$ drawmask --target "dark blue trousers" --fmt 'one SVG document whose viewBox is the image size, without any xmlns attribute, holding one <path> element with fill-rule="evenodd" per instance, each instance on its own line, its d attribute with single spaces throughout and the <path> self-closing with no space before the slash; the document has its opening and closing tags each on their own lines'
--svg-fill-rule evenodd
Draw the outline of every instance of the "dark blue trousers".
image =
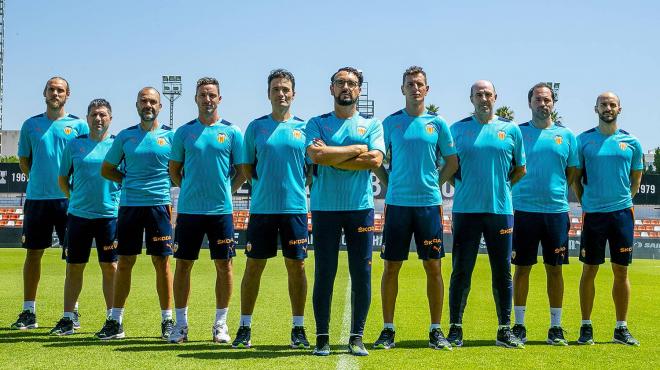
<svg viewBox="0 0 660 370">
<path fill-rule="evenodd" d="M 343 228 L 346 239 L 351 285 L 351 335 L 363 335 L 364 328 L 371 300 L 371 261 L 372 257 L 374 213 L 372 209 L 354 211 L 312 211 L 313 237 L 315 264 L 315 275 L 313 291 L 313 305 L 316 323 L 316 334 L 329 334 L 329 325 L 334 282 L 338 266 L 338 257 L 342 231 Z"/>
<path fill-rule="evenodd" d="M 471 285 L 471 277 L 475 266 L 482 233 L 486 243 L 492 274 L 492 288 L 498 319 L 500 325 L 509 325 L 510 321 L 512 302 L 512 293 L 511 258 L 512 244 L 513 216 L 487 213 L 453 213 L 453 229 L 452 272 L 450 281 L 449 294 L 450 323 L 461 323 Z"/>
</svg>

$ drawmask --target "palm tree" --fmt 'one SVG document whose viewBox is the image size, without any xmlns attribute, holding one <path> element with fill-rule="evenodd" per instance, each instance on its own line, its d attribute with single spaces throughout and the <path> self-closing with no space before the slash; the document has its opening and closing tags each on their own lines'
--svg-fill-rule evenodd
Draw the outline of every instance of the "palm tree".
<svg viewBox="0 0 660 370">
<path fill-rule="evenodd" d="M 439 107 L 437 105 L 433 104 L 428 104 L 430 105 L 426 106 L 427 111 L 432 114 L 436 114 L 437 115 L 439 111 Z"/>
<path fill-rule="evenodd" d="M 563 117 L 559 115 L 558 111 L 554 110 L 553 111 L 551 114 L 551 119 L 553 122 L 557 124 L 561 124 L 562 123 Z"/>
<path fill-rule="evenodd" d="M 505 119 L 512 120 L 514 119 L 514 112 L 510 107 L 506 106 L 502 106 L 498 108 L 497 108 L 495 112 L 496 115 L 500 117 Z"/>
</svg>

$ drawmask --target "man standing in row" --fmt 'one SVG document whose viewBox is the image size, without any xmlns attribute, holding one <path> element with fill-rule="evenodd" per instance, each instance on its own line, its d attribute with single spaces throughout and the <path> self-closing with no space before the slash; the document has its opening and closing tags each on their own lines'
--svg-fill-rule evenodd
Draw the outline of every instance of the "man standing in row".
<svg viewBox="0 0 660 370">
<path fill-rule="evenodd" d="M 46 112 L 30 118 L 24 122 L 21 128 L 18 146 L 18 154 L 20 167 L 23 173 L 29 178 L 24 209 L 25 216 L 23 225 L 22 246 L 27 250 L 23 268 L 23 310 L 10 328 L 23 330 L 37 328 L 36 307 L 36 296 L 41 273 L 41 261 L 44 251 L 52 245 L 53 227 L 62 246 L 65 239 L 68 201 L 58 184 L 58 174 L 62 154 L 68 142 L 77 136 L 88 133 L 87 123 L 75 116 L 66 113 L 65 105 L 70 94 L 69 83 L 63 77 L 52 77 L 47 82 L 43 92 L 46 104 Z M 77 312 L 73 318 L 74 326 L 79 327 Z"/>
<path fill-rule="evenodd" d="M 404 71 L 401 90 L 406 99 L 406 107 L 387 117 L 383 122 L 385 146 L 387 150 L 387 159 L 390 164 L 389 175 L 382 166 L 375 172 L 388 188 L 385 201 L 386 205 L 384 233 L 381 254 L 384 262 L 381 289 L 384 327 L 373 348 L 389 349 L 395 345 L 394 311 L 398 289 L 398 276 L 404 260 L 407 260 L 412 236 L 414 235 L 419 259 L 421 259 L 427 276 L 427 295 L 431 317 L 429 332 L 429 346 L 434 349 L 451 349 L 440 328 L 444 290 L 444 284 L 441 271 L 441 259 L 444 255 L 442 217 L 442 199 L 439 187 L 454 175 L 458 167 L 455 147 L 446 120 L 426 110 L 424 103 L 429 90 L 426 74 L 421 67 L 413 66 Z M 438 165 L 444 160 L 444 164 L 439 170 Z"/>
<path fill-rule="evenodd" d="M 116 240 L 117 215 L 120 193 L 120 185 L 100 176 L 101 165 L 114 140 L 114 136 L 108 133 L 112 118 L 112 110 L 109 102 L 104 99 L 95 99 L 88 104 L 87 122 L 89 126 L 89 135 L 81 135 L 69 142 L 64 151 L 59 171 L 59 185 L 63 192 L 69 199 L 67 232 L 66 233 L 66 257 L 67 265 L 64 289 L 64 311 L 63 316 L 49 333 L 58 336 L 74 334 L 76 316 L 74 310 L 75 304 L 82 289 L 83 281 L 83 273 L 90 256 L 92 242 L 95 241 L 99 263 L 102 274 L 102 288 L 106 306 L 106 317 L 110 315 L 113 296 L 113 281 L 117 265 Z"/>
<path fill-rule="evenodd" d="M 371 298 L 371 265 L 374 224 L 374 209 L 371 171 L 380 168 L 385 151 L 382 126 L 378 119 L 365 119 L 357 112 L 357 102 L 360 94 L 363 77 L 360 71 L 351 67 L 343 67 L 331 76 L 330 92 L 334 99 L 334 111 L 311 119 L 306 126 L 307 152 L 315 166 L 311 194 L 311 205 L 315 255 L 315 278 L 313 292 L 313 305 L 316 319 L 317 339 L 314 354 L 324 356 L 330 355 L 329 336 L 329 323 L 334 281 L 337 272 L 340 241 L 343 229 L 346 240 L 351 280 L 351 295 L 352 321 L 348 349 L 353 355 L 362 356 L 369 355 L 363 344 L 362 336 Z"/>
<path fill-rule="evenodd" d="M 208 238 L 211 258 L 214 262 L 216 271 L 215 298 L 216 304 L 216 316 L 212 331 L 212 340 L 216 343 L 228 343 L 230 338 L 226 321 L 233 283 L 232 256 L 235 256 L 234 241 L 232 194 L 244 181 L 242 174 L 237 173 L 233 181 L 231 177 L 232 169 L 242 149 L 243 137 L 240 128 L 219 117 L 218 106 L 221 100 L 219 83 L 215 78 L 205 77 L 197 81 L 195 99 L 198 109 L 198 118 L 180 127 L 174 135 L 169 171 L 174 184 L 180 186 L 174 256 L 177 260 L 174 281 L 174 295 L 176 307 L 176 326 L 168 341 L 175 343 L 180 343 L 188 340 L 188 302 L 190 290 L 190 276 L 194 262 L 198 259 L 204 236 Z"/>
<path fill-rule="evenodd" d="M 288 275 L 288 286 L 292 313 L 291 348 L 309 348 L 304 327 L 304 313 L 307 290 L 307 281 L 305 273 L 305 261 L 308 241 L 307 216 L 305 145 L 305 121 L 291 114 L 291 105 L 295 96 L 295 77 L 289 72 L 279 68 L 268 75 L 268 95 L 272 108 L 272 113 L 252 121 L 246 129 L 244 148 L 240 168 L 252 186 L 252 197 L 250 205 L 250 216 L 247 233 L 246 267 L 241 286 L 241 313 L 240 326 L 232 346 L 236 348 L 249 348 L 251 344 L 251 331 L 252 315 L 258 294 L 261 276 L 268 259 L 277 255 L 278 234 Z"/>
<path fill-rule="evenodd" d="M 543 258 L 547 279 L 547 291 L 550 308 L 550 326 L 546 342 L 553 345 L 568 345 L 561 324 L 562 305 L 564 289 L 562 271 L 562 264 L 568 264 L 568 233 L 570 226 L 568 196 L 568 187 L 574 180 L 578 163 L 576 138 L 572 132 L 558 123 L 552 121 L 551 117 L 556 99 L 554 91 L 545 83 L 538 83 L 529 90 L 528 103 L 532 113 L 532 120 L 520 125 L 527 159 L 527 173 L 513 189 L 514 223 L 512 262 L 516 266 L 513 282 L 515 322 L 512 331 L 523 343 L 527 342 L 525 319 L 526 304 L 529 286 L 529 275 L 533 266 L 537 261 L 538 246 L 541 242 Z"/>
<path fill-rule="evenodd" d="M 486 242 L 492 274 L 492 285 L 499 325 L 497 334 L 496 345 L 511 348 L 523 348 L 523 343 L 512 334 L 510 327 L 512 284 L 510 266 L 513 226 L 513 212 L 510 188 L 525 175 L 525 158 L 520 128 L 512 122 L 495 115 L 494 106 L 497 96 L 494 86 L 490 81 L 480 80 L 471 85 L 470 99 L 474 107 L 474 114 L 452 125 L 451 132 L 456 144 L 460 167 L 455 176 L 455 192 L 453 208 L 453 231 L 452 270 L 449 292 L 450 327 L 447 339 L 453 346 L 463 346 L 462 318 L 471 285 L 471 278 L 475 265 L 482 235 Z"/>
<path fill-rule="evenodd" d="M 122 185 L 117 227 L 118 246 L 117 251 L 119 258 L 114 283 L 113 309 L 110 316 L 96 336 L 101 340 L 123 338 L 125 334 L 123 328 L 123 316 L 126 300 L 130 291 L 132 269 L 138 256 L 142 252 L 143 236 L 145 234 L 147 254 L 151 256 L 152 262 L 156 272 L 156 284 L 161 310 L 161 336 L 164 341 L 168 339 L 174 326 L 172 314 L 172 276 L 169 259 L 172 254 L 172 239 L 170 185 L 168 170 L 168 162 L 171 149 L 172 133 L 171 128 L 159 125 L 157 117 L 161 107 L 160 94 L 155 88 L 145 87 L 138 92 L 136 107 L 141 120 L 139 124 L 121 131 L 115 139 L 103 162 L 101 173 L 103 177 L 116 182 Z"/>
<path fill-rule="evenodd" d="M 614 277 L 612 293 L 616 314 L 616 324 L 613 337 L 615 343 L 638 346 L 639 342 L 631 334 L 627 326 L 628 305 L 630 298 L 630 283 L 628 277 L 628 266 L 632 261 L 634 222 L 633 204 L 632 200 L 639 190 L 643 168 L 643 151 L 638 139 L 618 127 L 617 120 L 621 107 L 619 97 L 610 91 L 598 96 L 594 110 L 598 114 L 599 120 L 598 126 L 580 134 L 577 139 L 578 144 L 579 168 L 578 180 L 574 182 L 574 189 L 584 211 L 579 260 L 584 263 L 580 284 L 580 304 L 582 315 L 582 323 L 578 344 L 594 344 L 591 316 L 595 294 L 595 279 L 600 264 L 604 264 L 606 243 L 609 243 L 612 269 Z"/>
</svg>

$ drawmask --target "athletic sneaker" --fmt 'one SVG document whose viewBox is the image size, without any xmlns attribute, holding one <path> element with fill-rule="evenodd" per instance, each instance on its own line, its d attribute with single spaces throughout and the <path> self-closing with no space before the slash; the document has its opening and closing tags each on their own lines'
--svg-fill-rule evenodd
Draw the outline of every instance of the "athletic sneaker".
<svg viewBox="0 0 660 370">
<path fill-rule="evenodd" d="M 389 349 L 395 346 L 395 331 L 391 328 L 384 328 L 381 332 L 379 337 L 375 342 L 373 346 L 374 349 Z"/>
<path fill-rule="evenodd" d="M 310 346 L 308 341 L 306 337 L 305 328 L 302 326 L 294 326 L 291 331 L 291 348 L 308 349 Z"/>
<path fill-rule="evenodd" d="M 212 329 L 212 339 L 214 343 L 229 343 L 231 340 L 226 323 L 215 323 Z"/>
<path fill-rule="evenodd" d="M 454 325 L 450 325 L 450 326 L 447 338 L 448 342 L 453 346 L 457 347 L 461 347 L 463 344 L 463 336 L 462 327 L 460 326 Z"/>
<path fill-rule="evenodd" d="M 564 336 L 564 329 L 559 326 L 554 326 L 548 329 L 548 336 L 546 340 L 547 343 L 552 345 L 559 346 L 567 346 L 568 342 Z"/>
<path fill-rule="evenodd" d="M 170 334 L 168 339 L 169 343 L 182 343 L 188 341 L 188 327 L 186 326 L 182 326 L 176 325 Z"/>
<path fill-rule="evenodd" d="M 165 319 L 161 324 L 161 339 L 168 341 L 174 329 L 175 325 L 175 324 L 174 320 L 170 319 Z"/>
<path fill-rule="evenodd" d="M 369 354 L 364 345 L 361 336 L 354 335 L 349 338 L 348 349 L 349 353 L 355 356 L 366 356 Z"/>
<path fill-rule="evenodd" d="M 432 329 L 429 333 L 429 347 L 438 350 L 447 350 L 451 351 L 452 349 L 451 345 L 444 336 L 441 329 L 437 328 L 438 329 Z"/>
<path fill-rule="evenodd" d="M 67 335 L 71 335 L 75 333 L 74 326 L 74 322 L 70 318 L 64 317 L 58 321 L 56 325 L 49 333 L 51 335 L 63 336 Z"/>
<path fill-rule="evenodd" d="M 102 329 L 94 335 L 99 339 L 104 340 L 116 339 L 120 339 L 125 338 L 125 334 L 123 329 L 123 325 L 117 321 L 110 318 L 108 318 L 105 323 Z"/>
<path fill-rule="evenodd" d="M 13 329 L 22 330 L 33 329 L 38 328 L 38 324 L 36 318 L 36 314 L 29 310 L 23 310 L 18 316 L 17 321 L 12 324 L 10 328 Z"/>
<path fill-rule="evenodd" d="M 317 335 L 316 344 L 316 345 L 313 351 L 313 355 L 320 356 L 326 356 L 330 355 L 329 335 Z"/>
<path fill-rule="evenodd" d="M 240 326 L 237 332 L 236 337 L 232 344 L 232 348 L 251 348 L 251 327 L 247 326 Z"/>
<path fill-rule="evenodd" d="M 613 338 L 613 342 L 616 343 L 633 346 L 640 346 L 640 342 L 631 335 L 629 329 L 625 326 L 615 328 Z"/>
<path fill-rule="evenodd" d="M 523 344 L 527 342 L 526 327 L 522 324 L 516 324 L 512 327 L 511 331 Z"/>
<path fill-rule="evenodd" d="M 78 311 L 77 310 L 73 312 L 74 316 L 73 321 L 72 319 L 74 329 L 77 330 L 81 329 L 80 319 L 80 315 Z"/>
<path fill-rule="evenodd" d="M 514 335 L 509 327 L 505 327 L 498 329 L 496 341 L 496 345 L 507 348 L 513 348 L 520 349 L 524 348 L 524 345 L 519 338 Z"/>
<path fill-rule="evenodd" d="M 592 345 L 594 344 L 593 335 L 593 330 L 592 325 L 588 324 L 585 324 L 581 326 L 580 331 L 580 336 L 577 341 L 577 344 L 582 345 Z"/>
</svg>

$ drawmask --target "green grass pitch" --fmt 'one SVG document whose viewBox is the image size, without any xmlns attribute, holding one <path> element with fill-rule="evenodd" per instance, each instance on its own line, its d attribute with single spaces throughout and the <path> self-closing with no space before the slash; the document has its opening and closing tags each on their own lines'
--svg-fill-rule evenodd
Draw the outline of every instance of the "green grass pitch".
<svg viewBox="0 0 660 370">
<path fill-rule="evenodd" d="M 147 256 L 139 257 L 133 275 L 133 283 L 125 314 L 126 340 L 101 342 L 91 337 L 103 324 L 105 312 L 100 285 L 100 272 L 96 262 L 88 264 L 80 305 L 82 329 L 75 335 L 66 337 L 50 337 L 46 334 L 60 317 L 62 309 L 62 292 L 65 264 L 59 259 L 60 249 L 48 250 L 44 257 L 37 304 L 39 329 L 24 332 L 7 330 L 21 308 L 23 249 L 0 249 L 0 273 L 4 283 L 0 295 L 0 361 L 2 368 L 197 368 L 215 367 L 259 369 L 263 368 L 314 369 L 354 368 L 377 369 L 430 368 L 514 368 L 518 369 L 557 368 L 659 368 L 660 358 L 660 260 L 635 260 L 629 271 L 633 291 L 628 322 L 632 332 L 641 342 L 641 348 L 610 344 L 614 323 L 614 311 L 610 293 L 612 274 L 608 263 L 602 266 L 597 281 L 597 300 L 593 317 L 596 346 L 575 346 L 580 324 L 578 288 L 581 263 L 573 257 L 565 270 L 565 291 L 563 324 L 570 342 L 569 347 L 550 347 L 544 342 L 549 322 L 549 312 L 545 290 L 545 274 L 540 264 L 532 272 L 527 317 L 529 343 L 523 351 L 494 347 L 497 324 L 490 284 L 490 271 L 486 255 L 479 256 L 464 322 L 465 346 L 450 352 L 427 349 L 428 311 L 425 293 L 425 278 L 422 266 L 413 254 L 402 270 L 395 322 L 397 330 L 397 347 L 388 351 L 371 350 L 368 357 L 356 358 L 346 354 L 345 345 L 350 318 L 346 311 L 348 287 L 347 259 L 344 251 L 340 255 L 340 266 L 336 281 L 331 324 L 332 355 L 324 358 L 314 357 L 311 352 L 289 349 L 290 315 L 285 268 L 281 257 L 270 260 L 262 278 L 261 291 L 253 317 L 252 350 L 233 350 L 226 345 L 214 345 L 211 341 L 211 327 L 214 316 L 214 269 L 205 250 L 193 270 L 192 292 L 189 306 L 190 342 L 180 345 L 167 344 L 159 339 L 160 315 L 154 283 L 155 275 Z M 373 266 L 373 298 L 365 334 L 365 342 L 369 348 L 378 335 L 382 325 L 380 294 L 381 259 L 374 253 Z M 245 264 L 244 253 L 240 251 L 234 261 L 234 293 L 231 303 L 228 323 L 233 338 L 240 313 L 240 282 Z M 314 324 L 311 302 L 311 289 L 313 282 L 313 251 L 307 265 L 309 288 L 306 322 L 308 334 L 313 344 Z M 445 334 L 448 326 L 447 291 L 451 269 L 449 256 L 442 261 L 445 283 L 445 304 L 442 323 Z"/>
</svg>

